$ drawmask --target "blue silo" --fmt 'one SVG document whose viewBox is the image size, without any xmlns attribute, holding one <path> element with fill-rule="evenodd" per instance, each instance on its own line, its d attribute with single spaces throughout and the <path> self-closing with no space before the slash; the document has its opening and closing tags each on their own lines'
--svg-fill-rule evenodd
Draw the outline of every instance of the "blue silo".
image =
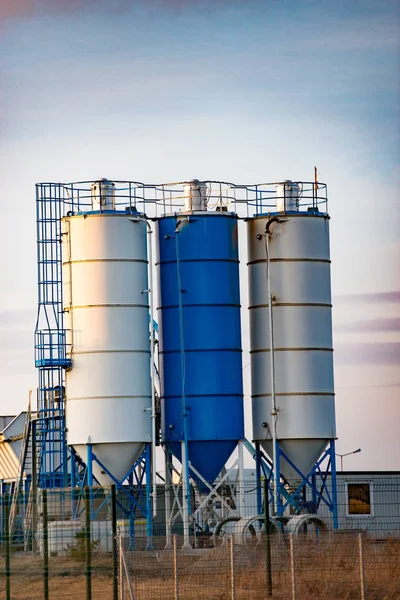
<svg viewBox="0 0 400 600">
<path fill-rule="evenodd" d="M 235 214 L 226 212 L 209 212 L 203 209 L 163 217 L 158 220 L 158 257 L 157 261 L 160 303 L 158 310 L 160 336 L 162 443 L 181 461 L 181 447 L 186 435 L 189 461 L 205 480 L 213 482 L 240 440 L 244 438 L 243 398 L 238 246 L 238 219 Z"/>
</svg>

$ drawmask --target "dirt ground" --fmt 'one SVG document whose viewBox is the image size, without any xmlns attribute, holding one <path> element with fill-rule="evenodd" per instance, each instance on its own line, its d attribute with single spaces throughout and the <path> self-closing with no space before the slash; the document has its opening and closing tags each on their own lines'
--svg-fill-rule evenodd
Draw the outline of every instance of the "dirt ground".
<svg viewBox="0 0 400 600">
<path fill-rule="evenodd" d="M 233 584 L 236 600 L 263 600 L 268 598 L 266 584 L 266 554 L 264 545 L 246 547 L 234 546 L 234 569 L 232 574 L 230 548 L 226 545 L 215 549 L 177 553 L 178 579 L 174 577 L 174 557 L 172 551 L 144 552 L 126 550 L 125 556 L 127 568 L 133 586 L 135 600 L 175 600 L 175 586 L 179 589 L 179 600 L 231 600 Z M 311 542 L 298 540 L 295 555 L 295 583 L 297 600 L 359 600 L 361 596 L 358 547 L 355 538 Z M 364 567 L 367 600 L 398 600 L 400 596 L 400 543 L 394 541 L 380 542 L 376 541 L 366 544 L 364 551 Z M 49 600 L 87 600 L 85 569 L 85 562 L 64 557 L 51 557 L 49 561 Z M 19 552 L 11 557 L 11 600 L 42 600 L 44 596 L 43 563 L 41 558 Z M 277 600 L 288 600 L 292 598 L 292 579 L 288 544 L 280 542 L 272 544 L 272 569 L 273 597 Z M 91 585 L 93 600 L 113 600 L 112 554 L 93 553 Z M 0 557 L 0 600 L 5 599 L 5 582 L 4 557 Z M 124 575 L 125 600 L 129 600 L 127 581 Z"/>
</svg>

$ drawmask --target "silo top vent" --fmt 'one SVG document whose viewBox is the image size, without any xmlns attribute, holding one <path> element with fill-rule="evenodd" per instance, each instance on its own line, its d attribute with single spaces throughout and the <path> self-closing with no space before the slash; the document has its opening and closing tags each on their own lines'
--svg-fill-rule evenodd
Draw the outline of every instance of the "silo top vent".
<svg viewBox="0 0 400 600">
<path fill-rule="evenodd" d="M 275 188 L 276 190 L 276 208 L 277 212 L 299 212 L 299 204 L 300 188 L 298 183 L 295 183 L 290 180 L 287 180 L 283 182 L 276 184 Z"/>
<path fill-rule="evenodd" d="M 92 210 L 96 211 L 115 210 L 115 184 L 104 177 L 103 179 L 96 181 L 92 184 L 91 192 L 92 202 Z"/>
<path fill-rule="evenodd" d="M 200 181 L 195 179 L 184 183 L 184 212 L 198 211 L 202 211 L 207 210 L 207 205 L 208 201 L 207 194 L 207 188 L 206 183 Z"/>
</svg>

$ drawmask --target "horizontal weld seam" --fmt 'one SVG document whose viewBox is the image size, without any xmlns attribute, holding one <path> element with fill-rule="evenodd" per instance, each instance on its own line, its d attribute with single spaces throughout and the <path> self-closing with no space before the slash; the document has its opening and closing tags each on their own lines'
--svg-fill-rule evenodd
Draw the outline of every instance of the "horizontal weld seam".
<svg viewBox="0 0 400 600">
<path fill-rule="evenodd" d="M 185 353 L 210 352 L 236 352 L 241 353 L 243 352 L 241 348 L 219 348 L 211 349 L 213 348 L 207 349 L 189 349 L 185 348 L 184 351 Z M 181 353 L 181 349 L 176 349 L 178 350 L 161 350 L 160 349 L 159 354 L 172 354 Z"/>
<path fill-rule="evenodd" d="M 230 307 L 241 308 L 241 304 L 222 304 L 208 303 L 206 304 L 183 304 L 183 308 L 188 308 L 215 307 Z M 180 309 L 179 305 L 161 305 L 155 308 L 158 310 L 171 309 Z"/>
<path fill-rule="evenodd" d="M 148 264 L 148 261 L 144 259 L 132 259 L 102 258 L 97 259 L 81 259 L 65 261 L 62 262 L 63 266 L 68 265 L 84 263 L 133 263 Z"/>
<path fill-rule="evenodd" d="M 277 347 L 279 348 L 274 348 L 274 352 L 297 351 L 316 351 L 333 352 L 333 348 L 315 347 L 283 347 L 281 348 Z M 263 348 L 261 349 L 251 350 L 250 353 L 251 354 L 259 353 L 270 352 L 270 348 Z"/>
<path fill-rule="evenodd" d="M 111 349 L 109 350 L 97 350 L 77 351 L 73 350 L 71 354 L 72 357 L 76 355 L 94 354 L 98 354 L 121 353 L 135 353 L 150 354 L 150 350 L 145 350 L 123 349 Z"/>
<path fill-rule="evenodd" d="M 139 399 L 137 398 L 144 399 L 151 399 L 151 395 L 106 395 L 104 396 L 100 395 L 92 396 L 70 397 L 67 394 L 66 401 L 88 400 L 103 399 Z"/>
<path fill-rule="evenodd" d="M 124 308 L 144 308 L 149 309 L 149 305 L 145 304 L 89 304 L 85 305 L 76 305 L 68 306 L 64 307 L 64 311 L 68 312 L 68 311 L 77 309 L 88 308 L 103 308 L 107 307 Z"/>
<path fill-rule="evenodd" d="M 257 259 L 246 263 L 248 266 L 256 264 L 268 263 L 268 262 L 272 263 L 287 262 L 305 262 L 318 263 L 331 264 L 331 259 L 323 259 L 301 258 L 272 258 L 268 261 L 269 260 L 262 258 L 264 259 Z"/>
<path fill-rule="evenodd" d="M 185 398 L 193 398 L 214 397 L 232 397 L 243 398 L 243 394 L 239 394 L 233 393 L 231 394 L 227 393 L 227 394 L 216 393 L 214 394 L 185 394 Z M 171 398 L 181 399 L 181 395 L 175 394 L 173 395 L 162 395 L 161 394 L 160 399 L 173 399 Z"/>
<path fill-rule="evenodd" d="M 275 302 L 271 305 L 274 307 L 292 307 L 290 306 L 297 307 L 317 307 L 332 308 L 332 304 L 328 303 L 283 303 Z M 248 306 L 249 310 L 254 309 L 261 308 L 265 308 L 269 307 L 269 306 L 268 302 L 267 304 L 259 304 Z"/>
<path fill-rule="evenodd" d="M 275 393 L 275 396 L 283 397 L 290 396 L 335 396 L 335 392 L 287 392 L 285 393 Z M 262 394 L 252 394 L 251 398 L 269 397 L 273 396 L 269 393 L 266 393 Z"/>
<path fill-rule="evenodd" d="M 180 259 L 178 263 L 193 263 L 214 262 L 218 263 L 220 262 L 238 264 L 241 262 L 237 259 L 225 258 L 207 258 L 201 259 Z M 170 259 L 172 260 L 159 261 L 155 263 L 155 267 L 156 266 L 167 264 L 176 264 L 178 260 L 174 259 Z"/>
</svg>

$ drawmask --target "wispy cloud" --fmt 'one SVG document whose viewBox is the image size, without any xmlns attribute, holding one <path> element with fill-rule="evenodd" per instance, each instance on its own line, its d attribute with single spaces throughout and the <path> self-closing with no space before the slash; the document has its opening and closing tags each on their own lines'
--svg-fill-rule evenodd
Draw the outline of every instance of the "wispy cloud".
<svg viewBox="0 0 400 600">
<path fill-rule="evenodd" d="M 131 11 L 134 5 L 140 4 L 141 0 L 134 2 L 131 0 L 1 0 L 0 5 L 0 21 L 13 18 L 26 19 L 37 16 L 66 15 L 82 12 L 91 12 L 118 13 Z"/>
<path fill-rule="evenodd" d="M 130 12 L 135 8 L 141 8 L 151 9 L 155 8 L 173 11 L 179 11 L 189 8 L 202 8 L 209 10 L 225 6 L 230 7 L 241 3 L 241 0 L 0 0 L 0 21 L 14 18 L 25 19 L 41 15 L 58 15 L 62 14 L 66 15 L 81 12 L 92 12 L 119 13 Z"/>
<path fill-rule="evenodd" d="M 222 6 L 229 6 L 241 4 L 246 4 L 241 0 L 150 0 L 149 3 L 166 9 L 171 9 L 175 10 L 193 6 L 200 7 L 208 8 Z"/>
<path fill-rule="evenodd" d="M 362 321 L 355 321 L 353 322 L 340 324 L 335 327 L 335 331 L 338 333 L 350 333 L 387 332 L 400 332 L 400 318 L 377 318 L 379 319 L 374 319 Z"/>
<path fill-rule="evenodd" d="M 395 304 L 400 304 L 400 290 L 395 291 L 385 292 L 366 293 L 354 294 L 349 294 L 341 295 L 334 297 L 334 302 L 342 303 L 361 304 L 371 303 L 372 304 L 382 304 L 386 303 Z"/>
<path fill-rule="evenodd" d="M 400 365 L 400 342 L 389 342 L 385 343 L 357 343 L 341 345 L 336 345 L 335 356 L 335 361 L 337 364 L 370 365 Z"/>
<path fill-rule="evenodd" d="M 369 384 L 363 385 L 335 386 L 336 391 L 337 390 L 347 390 L 352 389 L 356 390 L 361 389 L 370 389 L 379 388 L 377 389 L 386 388 L 400 388 L 400 381 L 389 383 Z"/>
<path fill-rule="evenodd" d="M 302 49 L 317 48 L 324 51 L 331 51 L 336 53 L 349 52 L 372 51 L 381 52 L 388 48 L 392 48 L 398 46 L 398 28 L 396 20 L 390 18 L 390 12 L 386 13 L 383 11 L 379 14 L 372 14 L 367 11 L 356 15 L 338 16 L 336 22 L 333 18 L 334 27 L 321 28 L 314 35 L 310 35 L 301 39 Z"/>
</svg>

